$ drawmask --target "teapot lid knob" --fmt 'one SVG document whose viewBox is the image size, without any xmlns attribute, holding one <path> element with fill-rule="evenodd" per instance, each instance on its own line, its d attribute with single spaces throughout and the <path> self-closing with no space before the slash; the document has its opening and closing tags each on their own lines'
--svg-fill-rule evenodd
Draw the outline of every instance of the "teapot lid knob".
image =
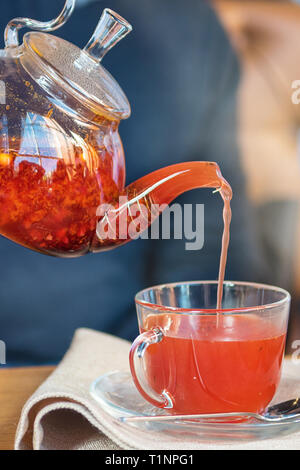
<svg viewBox="0 0 300 470">
<path fill-rule="evenodd" d="M 19 47 L 18 33 L 21 28 L 26 27 L 39 32 L 29 32 L 24 35 L 22 48 L 19 58 L 21 64 L 32 79 L 38 81 L 39 85 L 58 99 L 69 100 L 71 109 L 75 107 L 75 103 L 80 104 L 76 109 L 87 108 L 89 113 L 103 115 L 110 118 L 120 120 L 130 116 L 130 106 L 124 93 L 118 84 L 100 63 L 106 53 L 132 30 L 132 26 L 121 16 L 109 9 L 104 10 L 94 33 L 86 46 L 83 50 L 74 45 L 56 36 L 42 33 L 53 31 L 66 23 L 74 9 L 76 0 L 66 0 L 63 10 L 57 18 L 48 22 L 41 22 L 26 18 L 16 18 L 7 25 L 5 32 L 5 43 L 9 52 Z"/>
<path fill-rule="evenodd" d="M 128 34 L 132 31 L 132 26 L 123 18 L 118 14 L 110 9 L 106 8 L 103 12 L 99 22 L 93 34 L 93 35 L 84 49 L 85 52 L 93 59 L 100 62 L 106 53 Z"/>
</svg>

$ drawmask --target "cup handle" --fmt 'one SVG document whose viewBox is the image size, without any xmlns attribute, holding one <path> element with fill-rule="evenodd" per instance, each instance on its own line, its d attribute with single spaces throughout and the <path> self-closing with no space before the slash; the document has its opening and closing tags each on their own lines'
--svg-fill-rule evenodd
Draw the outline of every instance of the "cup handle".
<svg viewBox="0 0 300 470">
<path fill-rule="evenodd" d="M 149 385 L 145 372 L 146 366 L 145 368 L 144 358 L 146 350 L 152 345 L 161 342 L 164 337 L 163 331 L 159 328 L 155 328 L 139 335 L 133 343 L 131 348 L 129 358 L 131 373 L 136 387 L 140 393 L 145 399 L 156 407 L 169 409 L 173 408 L 173 402 L 171 396 L 167 390 L 163 390 L 161 394 L 154 391 Z"/>
</svg>

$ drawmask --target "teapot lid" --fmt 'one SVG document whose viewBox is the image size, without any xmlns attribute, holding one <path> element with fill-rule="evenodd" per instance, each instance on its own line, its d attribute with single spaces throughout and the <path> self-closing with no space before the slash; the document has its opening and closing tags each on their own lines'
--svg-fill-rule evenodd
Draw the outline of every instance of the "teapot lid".
<svg viewBox="0 0 300 470">
<path fill-rule="evenodd" d="M 121 16 L 109 9 L 105 9 L 93 35 L 86 47 L 82 49 L 63 39 L 43 32 L 29 32 L 24 35 L 24 47 L 27 53 L 20 60 L 29 73 L 37 68 L 41 70 L 46 82 L 49 77 L 57 86 L 64 91 L 73 95 L 82 103 L 96 111 L 101 107 L 100 114 L 104 113 L 119 119 L 124 119 L 130 116 L 130 105 L 124 93 L 116 81 L 111 75 L 101 64 L 101 60 L 109 50 L 132 30 L 131 25 Z M 17 20 L 13 20 L 6 30 L 6 47 L 18 47 L 17 34 L 13 35 L 11 29 Z M 49 28 L 32 26 L 32 28 L 40 31 L 49 30 Z M 35 23 L 46 24 L 29 20 Z M 67 0 L 66 4 L 71 2 Z M 73 5 L 74 1 L 70 0 Z"/>
</svg>

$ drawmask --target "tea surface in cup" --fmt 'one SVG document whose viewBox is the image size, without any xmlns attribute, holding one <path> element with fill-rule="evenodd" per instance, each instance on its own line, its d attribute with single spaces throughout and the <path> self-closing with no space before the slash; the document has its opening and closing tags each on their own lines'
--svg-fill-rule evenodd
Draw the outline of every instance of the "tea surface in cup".
<svg viewBox="0 0 300 470">
<path fill-rule="evenodd" d="M 158 327 L 162 329 L 164 336 L 161 342 L 151 345 L 145 353 L 145 366 L 147 379 L 151 388 L 160 395 L 166 389 L 172 398 L 173 404 L 172 412 L 187 413 L 210 413 L 243 411 L 262 412 L 271 400 L 278 386 L 286 336 L 271 320 L 254 315 L 207 315 L 151 314 L 147 318 L 142 332 Z"/>
</svg>

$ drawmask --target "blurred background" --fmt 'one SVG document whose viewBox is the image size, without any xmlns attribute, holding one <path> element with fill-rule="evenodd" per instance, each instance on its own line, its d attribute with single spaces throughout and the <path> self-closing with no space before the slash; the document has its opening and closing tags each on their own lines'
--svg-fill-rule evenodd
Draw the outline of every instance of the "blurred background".
<svg viewBox="0 0 300 470">
<path fill-rule="evenodd" d="M 300 107 L 292 103 L 292 82 L 300 78 L 300 53 L 297 48 L 300 37 L 300 6 L 290 1 L 260 0 L 237 1 L 171 0 L 77 0 L 77 8 L 68 23 L 55 33 L 83 48 L 91 36 L 103 9 L 110 6 L 134 25 L 134 31 L 105 57 L 103 63 L 124 89 L 132 106 L 132 116 L 119 127 L 125 150 L 128 183 L 158 168 L 181 161 L 200 160 L 216 161 L 233 189 L 231 240 L 226 275 L 226 279 L 262 282 L 278 285 L 289 290 L 293 297 L 287 352 L 291 352 L 292 342 L 300 337 L 300 175 L 299 143 Z M 6 342 L 8 365 L 50 364 L 59 361 L 69 345 L 75 329 L 81 327 L 93 328 L 132 340 L 138 334 L 134 302 L 136 292 L 150 285 L 166 282 L 217 278 L 222 234 L 222 202 L 218 195 L 206 190 L 195 190 L 181 197 L 178 203 L 205 203 L 205 245 L 199 252 L 184 251 L 185 240 L 138 240 L 112 252 L 69 260 L 50 258 L 30 251 L 0 237 L 0 339 Z M 3 32 L 8 21 L 15 17 L 29 17 L 44 21 L 55 18 L 64 5 L 64 0 L 13 0 L 1 2 L 0 26 Z"/>
</svg>

